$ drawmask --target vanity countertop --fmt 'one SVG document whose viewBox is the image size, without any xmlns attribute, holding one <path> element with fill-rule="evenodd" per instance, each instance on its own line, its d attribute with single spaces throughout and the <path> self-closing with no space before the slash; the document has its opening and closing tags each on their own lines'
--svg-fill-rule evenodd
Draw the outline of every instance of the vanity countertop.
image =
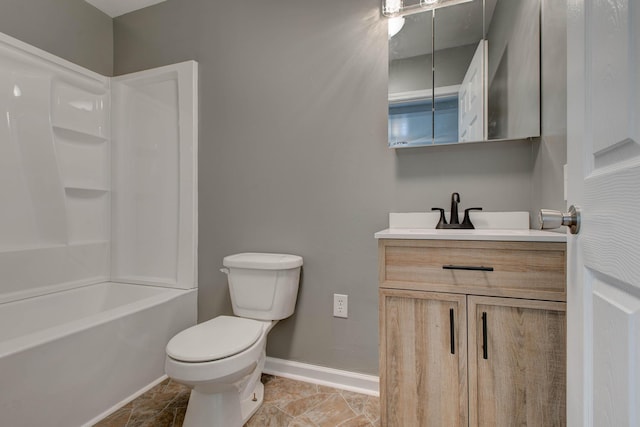
<svg viewBox="0 0 640 427">
<path fill-rule="evenodd" d="M 449 229 L 415 228 L 389 228 L 378 232 L 374 235 L 376 239 L 403 239 L 426 240 L 456 240 L 495 241 L 526 241 L 549 242 L 567 242 L 566 234 L 537 230 L 516 230 L 494 229 L 465 229 L 461 230 Z"/>
</svg>

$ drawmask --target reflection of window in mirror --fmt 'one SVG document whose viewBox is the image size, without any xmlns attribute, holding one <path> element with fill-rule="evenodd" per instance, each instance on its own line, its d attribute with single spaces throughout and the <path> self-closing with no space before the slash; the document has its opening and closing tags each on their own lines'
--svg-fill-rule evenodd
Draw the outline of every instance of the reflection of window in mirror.
<svg viewBox="0 0 640 427">
<path fill-rule="evenodd" d="M 428 145 L 433 144 L 433 129 L 432 84 L 433 77 L 432 70 L 433 66 L 432 49 L 432 11 L 405 16 L 403 28 L 395 35 L 389 39 L 389 146 L 395 148 Z"/>
</svg>

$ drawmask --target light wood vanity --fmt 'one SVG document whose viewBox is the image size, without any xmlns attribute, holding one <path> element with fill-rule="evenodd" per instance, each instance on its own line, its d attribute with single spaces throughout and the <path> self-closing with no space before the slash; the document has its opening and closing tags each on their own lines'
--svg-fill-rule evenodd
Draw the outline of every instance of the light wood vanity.
<svg viewBox="0 0 640 427">
<path fill-rule="evenodd" d="M 566 244 L 562 235 L 555 242 L 552 233 L 532 232 L 518 241 L 483 240 L 443 239 L 436 237 L 407 239 L 379 237 L 379 253 L 380 387 L 381 425 L 390 427 L 455 426 L 565 426 L 566 320 L 566 275 L 565 270 Z"/>
</svg>

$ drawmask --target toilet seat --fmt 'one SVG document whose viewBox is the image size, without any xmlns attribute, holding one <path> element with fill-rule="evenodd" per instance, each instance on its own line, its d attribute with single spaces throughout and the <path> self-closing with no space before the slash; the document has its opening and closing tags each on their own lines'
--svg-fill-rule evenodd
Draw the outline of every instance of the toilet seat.
<svg viewBox="0 0 640 427">
<path fill-rule="evenodd" d="M 175 360 L 185 362 L 208 362 L 226 358 L 242 352 L 252 346 L 260 337 L 264 330 L 264 322 L 243 318 L 228 316 L 220 316 L 182 331 L 172 338 L 167 345 L 166 352 L 169 357 Z"/>
</svg>

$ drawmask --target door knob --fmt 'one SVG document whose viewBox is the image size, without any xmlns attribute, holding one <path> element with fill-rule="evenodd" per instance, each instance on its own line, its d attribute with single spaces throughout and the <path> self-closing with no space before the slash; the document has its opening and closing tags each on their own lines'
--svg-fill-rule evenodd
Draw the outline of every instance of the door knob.
<svg viewBox="0 0 640 427">
<path fill-rule="evenodd" d="M 581 213 L 580 208 L 572 205 L 569 209 L 569 213 L 565 213 L 558 211 L 545 209 L 541 209 L 538 216 L 540 225 L 540 229 L 554 229 L 563 226 L 569 226 L 571 234 L 576 234 L 580 231 L 581 217 Z"/>
</svg>

